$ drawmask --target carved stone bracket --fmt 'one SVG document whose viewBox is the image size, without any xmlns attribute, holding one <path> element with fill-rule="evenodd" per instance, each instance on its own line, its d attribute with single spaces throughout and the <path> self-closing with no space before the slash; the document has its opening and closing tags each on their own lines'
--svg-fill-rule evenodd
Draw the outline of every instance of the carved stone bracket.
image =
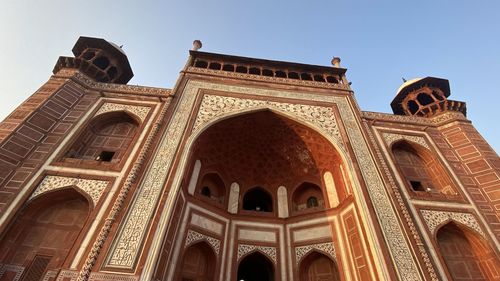
<svg viewBox="0 0 500 281">
<path fill-rule="evenodd" d="M 407 135 L 392 133 L 383 133 L 383 136 L 386 143 L 389 147 L 394 143 L 401 140 L 405 140 L 416 143 L 430 150 L 430 148 L 424 137 L 419 136 Z"/>
<path fill-rule="evenodd" d="M 189 230 L 186 239 L 184 248 L 186 248 L 195 243 L 202 240 L 206 240 L 208 243 L 213 249 L 216 254 L 219 255 L 220 251 L 220 244 L 221 244 L 220 240 L 192 230 Z"/>
<path fill-rule="evenodd" d="M 318 250 L 318 251 L 326 254 L 331 258 L 335 260 L 336 260 L 336 254 L 333 242 L 329 242 L 325 243 L 322 243 L 303 246 L 297 247 L 295 249 L 295 256 L 296 264 L 298 265 L 302 259 L 304 257 L 310 252 L 314 250 Z"/>
<path fill-rule="evenodd" d="M 98 203 L 103 191 L 108 184 L 108 181 L 95 180 L 75 178 L 59 176 L 46 176 L 38 186 L 32 194 L 29 200 L 31 200 L 47 192 L 59 189 L 70 186 L 74 186 L 90 196 L 93 202 L 94 206 Z"/>
<path fill-rule="evenodd" d="M 194 131 L 218 117 L 230 113 L 245 110 L 250 110 L 254 108 L 269 108 L 281 112 L 292 115 L 315 125 L 324 130 L 336 140 L 337 144 L 344 148 L 342 138 L 338 128 L 337 122 L 334 118 L 334 111 L 332 107 L 318 106 L 299 104 L 283 103 L 264 100 L 250 99 L 212 95 L 204 95 L 193 129 Z"/>
<path fill-rule="evenodd" d="M 278 264 L 277 263 L 276 247 L 263 246 L 253 245 L 243 244 L 239 244 L 238 247 L 238 254 L 237 258 L 239 262 L 241 258 L 248 253 L 256 251 L 258 251 L 264 254 L 272 260 L 274 264 Z"/>
<path fill-rule="evenodd" d="M 430 233 L 434 235 L 438 227 L 447 221 L 452 220 L 469 227 L 477 232 L 483 236 L 485 235 L 476 219 L 474 215 L 470 213 L 450 212 L 443 211 L 425 210 L 421 210 L 421 213 L 426 223 Z"/>
<path fill-rule="evenodd" d="M 114 103 L 104 103 L 96 113 L 95 116 L 98 116 L 105 113 L 116 111 L 126 111 L 138 117 L 143 123 L 145 119 L 150 110 L 150 107 L 124 104 Z"/>
</svg>

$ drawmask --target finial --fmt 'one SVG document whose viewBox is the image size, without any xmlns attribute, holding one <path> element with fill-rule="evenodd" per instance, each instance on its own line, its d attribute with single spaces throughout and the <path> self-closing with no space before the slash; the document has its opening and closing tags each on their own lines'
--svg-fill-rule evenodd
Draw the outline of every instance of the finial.
<svg viewBox="0 0 500 281">
<path fill-rule="evenodd" d="M 193 42 L 193 46 L 192 50 L 197 51 L 202 47 L 202 42 L 199 40 L 194 40 Z"/>
<path fill-rule="evenodd" d="M 335 67 L 339 68 L 340 66 L 340 62 L 342 60 L 338 57 L 333 57 L 332 62 L 331 60 L 331 64 Z"/>
<path fill-rule="evenodd" d="M 407 82 L 407 81 L 403 76 L 402 79 L 404 83 Z"/>
</svg>

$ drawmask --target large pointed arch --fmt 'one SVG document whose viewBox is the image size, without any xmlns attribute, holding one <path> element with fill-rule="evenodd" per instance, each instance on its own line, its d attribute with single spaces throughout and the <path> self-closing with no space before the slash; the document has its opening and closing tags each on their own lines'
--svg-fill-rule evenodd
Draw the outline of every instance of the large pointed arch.
<svg viewBox="0 0 500 281">
<path fill-rule="evenodd" d="M 500 261 L 499 256 L 484 237 L 475 231 L 471 229 L 453 221 L 449 221 L 436 230 L 435 239 L 439 255 L 444 265 L 451 280 L 458 280 L 462 281 L 471 280 L 485 281 L 498 280 L 498 274 L 497 269 L 500 268 Z"/>
<path fill-rule="evenodd" d="M 313 250 L 304 257 L 301 260 L 298 268 L 300 281 L 309 281 L 322 280 L 341 281 L 340 272 L 335 260 L 330 257 L 326 254 L 317 250 Z"/>
<path fill-rule="evenodd" d="M 89 216 L 92 210 L 92 200 L 74 188 L 64 188 L 44 194 L 28 202 L 18 213 L 15 220 L 6 231 L 0 244 L 0 263 L 16 265 L 24 265 L 29 264 L 40 269 L 32 271 L 29 266 L 26 270 L 34 279 L 42 278 L 41 274 L 48 270 L 58 269 L 69 263 L 66 259 L 70 256 L 70 253 L 78 248 L 78 241 L 82 239 L 81 234 L 88 225 L 89 221 Z"/>
<path fill-rule="evenodd" d="M 215 280 L 218 259 L 216 254 L 206 240 L 201 240 L 188 246 L 184 251 L 181 262 L 178 267 L 179 269 L 178 280 L 187 280 L 198 281 Z"/>
<path fill-rule="evenodd" d="M 275 281 L 275 270 L 273 262 L 264 254 L 259 251 L 254 251 L 241 258 L 238 264 L 237 276 L 236 280 L 255 281 Z"/>
</svg>

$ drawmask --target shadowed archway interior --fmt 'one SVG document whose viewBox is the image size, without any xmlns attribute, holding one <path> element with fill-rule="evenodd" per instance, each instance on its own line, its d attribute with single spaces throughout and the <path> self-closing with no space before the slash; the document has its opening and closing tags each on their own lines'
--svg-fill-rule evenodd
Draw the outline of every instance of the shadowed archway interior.
<svg viewBox="0 0 500 281">
<path fill-rule="evenodd" d="M 237 281 L 274 281 L 274 269 L 273 265 L 269 259 L 259 252 L 255 252 L 243 258 L 239 264 L 238 270 Z"/>
</svg>

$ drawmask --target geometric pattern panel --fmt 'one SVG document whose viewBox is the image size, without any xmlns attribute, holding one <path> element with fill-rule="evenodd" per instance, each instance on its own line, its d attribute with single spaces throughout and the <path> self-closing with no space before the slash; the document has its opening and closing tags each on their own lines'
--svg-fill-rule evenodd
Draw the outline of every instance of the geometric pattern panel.
<svg viewBox="0 0 500 281">
<path fill-rule="evenodd" d="M 419 144 L 424 147 L 430 150 L 429 146 L 423 137 L 417 136 L 404 135 L 400 134 L 390 133 L 383 133 L 383 136 L 386 142 L 389 147 L 396 141 L 405 140 Z"/>
<path fill-rule="evenodd" d="M 298 265 L 303 257 L 307 255 L 310 252 L 314 250 L 318 250 L 319 251 L 326 254 L 333 259 L 336 260 L 336 254 L 333 242 L 329 242 L 325 243 L 322 243 L 303 246 L 297 247 L 295 249 L 296 264 Z"/>
<path fill-rule="evenodd" d="M 422 215 L 424 219 L 431 234 L 435 235 L 436 228 L 446 221 L 451 220 L 458 222 L 474 230 L 483 236 L 485 236 L 474 215 L 470 213 L 451 212 L 443 211 L 425 210 L 421 210 Z"/>
<path fill-rule="evenodd" d="M 84 179 L 68 177 L 58 176 L 46 176 L 34 191 L 29 199 L 30 200 L 46 192 L 55 190 L 70 186 L 76 186 L 76 187 L 90 196 L 93 202 L 94 206 L 96 206 L 101 196 L 103 191 L 106 187 L 108 185 L 108 181 Z"/>
<path fill-rule="evenodd" d="M 95 116 L 97 116 L 108 112 L 121 111 L 126 111 L 133 114 L 138 117 L 141 121 L 144 121 L 146 117 L 150 110 L 150 107 L 123 104 L 113 103 L 104 103 L 96 113 Z"/>
<path fill-rule="evenodd" d="M 238 246 L 238 253 L 237 260 L 239 261 L 242 257 L 248 253 L 256 251 L 258 251 L 264 254 L 272 260 L 275 265 L 277 263 L 276 252 L 276 247 L 260 246 L 256 245 L 240 244 Z"/>
<path fill-rule="evenodd" d="M 185 247 L 186 248 L 198 241 L 203 240 L 207 241 L 208 243 L 213 249 L 216 253 L 218 255 L 220 251 L 220 244 L 221 244 L 220 240 L 214 238 L 200 233 L 192 230 L 188 230 L 188 233 L 186 239 L 184 248 Z"/>
<path fill-rule="evenodd" d="M 193 129 L 194 132 L 201 126 L 205 124 L 219 116 L 229 113 L 254 108 L 270 108 L 281 112 L 285 112 L 306 121 L 310 122 L 323 129 L 335 138 L 336 142 L 340 147 L 344 148 L 342 138 L 336 120 L 331 117 L 335 116 L 334 111 L 332 107 L 295 104 L 262 100 L 237 98 L 233 97 L 228 97 L 213 95 L 204 95 Z"/>
</svg>

